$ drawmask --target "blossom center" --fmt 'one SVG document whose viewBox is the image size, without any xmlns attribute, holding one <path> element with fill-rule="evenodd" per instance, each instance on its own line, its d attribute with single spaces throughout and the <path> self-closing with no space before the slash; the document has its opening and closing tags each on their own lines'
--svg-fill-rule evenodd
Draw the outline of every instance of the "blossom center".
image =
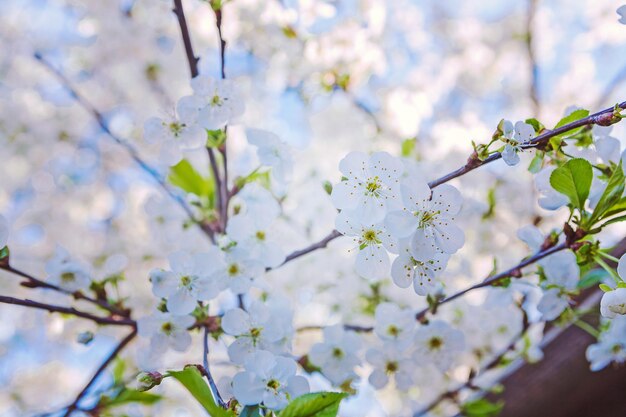
<svg viewBox="0 0 626 417">
<path fill-rule="evenodd" d="M 378 238 L 378 232 L 375 230 L 371 229 L 367 229 L 363 231 L 362 236 L 363 243 L 367 245 L 381 243 L 379 239 Z"/>
<path fill-rule="evenodd" d="M 164 334 L 169 335 L 173 332 L 174 328 L 173 324 L 170 322 L 166 322 L 162 324 L 161 329 Z"/>
<path fill-rule="evenodd" d="M 181 286 L 185 287 L 189 287 L 190 286 L 192 282 L 192 278 L 189 276 L 185 275 L 180 278 L 180 282 Z"/>
<path fill-rule="evenodd" d="M 171 122 L 168 126 L 170 130 L 175 137 L 178 137 L 182 132 L 185 126 L 184 124 L 177 122 Z"/>
<path fill-rule="evenodd" d="M 280 382 L 274 379 L 270 379 L 267 383 L 267 387 L 275 391 L 277 391 L 281 384 L 280 383 Z"/>
<path fill-rule="evenodd" d="M 74 282 L 76 278 L 75 274 L 72 272 L 65 272 L 61 274 L 61 281 L 65 283 Z"/>
<path fill-rule="evenodd" d="M 387 330 L 388 334 L 394 337 L 395 337 L 399 336 L 400 332 L 400 330 L 397 326 L 393 325 L 390 325 Z"/>
<path fill-rule="evenodd" d="M 250 330 L 250 334 L 253 339 L 254 339 L 258 338 L 261 334 L 261 329 L 259 328 L 253 328 Z"/>
<path fill-rule="evenodd" d="M 444 342 L 442 338 L 437 336 L 433 336 L 428 342 L 428 347 L 432 350 L 439 350 L 443 346 Z"/>
<path fill-rule="evenodd" d="M 231 277 L 237 275 L 239 272 L 239 266 L 235 263 L 234 263 L 230 265 L 228 269 L 228 273 Z"/>
<path fill-rule="evenodd" d="M 265 232 L 263 231 L 257 231 L 255 235 L 258 240 L 263 241 L 265 240 L 266 236 Z"/>
<path fill-rule="evenodd" d="M 390 374 L 396 372 L 399 368 L 398 363 L 394 361 L 390 361 L 386 363 L 386 367 L 385 368 L 386 372 Z"/>
<path fill-rule="evenodd" d="M 223 102 L 219 95 L 216 94 L 211 98 L 210 103 L 213 106 L 221 106 Z"/>
<path fill-rule="evenodd" d="M 340 348 L 336 347 L 332 349 L 332 356 L 337 359 L 341 359 L 344 355 L 343 351 Z"/>
<path fill-rule="evenodd" d="M 376 177 L 371 177 L 367 179 L 366 186 L 366 193 L 369 195 L 377 195 L 381 192 L 379 191 L 382 187 L 382 184 L 378 176 L 374 176 Z"/>
</svg>

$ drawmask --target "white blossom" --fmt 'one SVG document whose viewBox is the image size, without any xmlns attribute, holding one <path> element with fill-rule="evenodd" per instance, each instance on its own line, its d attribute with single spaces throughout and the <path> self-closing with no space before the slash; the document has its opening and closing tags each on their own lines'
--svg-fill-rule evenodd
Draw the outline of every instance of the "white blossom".
<svg viewBox="0 0 626 417">
<path fill-rule="evenodd" d="M 293 158 L 291 152 L 291 148 L 275 134 L 270 132 L 258 129 L 247 129 L 246 132 L 247 139 L 250 144 L 257 147 L 257 155 L 261 164 L 272 168 L 272 175 L 280 184 L 288 182 L 291 176 L 293 168 Z"/>
<path fill-rule="evenodd" d="M 182 122 L 186 124 L 192 125 L 196 124 L 208 130 L 215 130 L 221 128 L 234 119 L 243 114 L 245 107 L 241 96 L 232 80 L 222 80 L 216 79 L 206 76 L 201 75 L 192 79 L 191 84 L 193 91 L 193 95 L 184 97 L 179 100 L 177 104 L 177 112 Z"/>
<path fill-rule="evenodd" d="M 403 347 L 410 345 L 414 336 L 415 322 L 415 315 L 410 309 L 402 309 L 397 305 L 393 303 L 380 303 L 375 310 L 375 319 L 374 332 L 380 339 L 386 342 Z"/>
<path fill-rule="evenodd" d="M 387 251 L 393 252 L 397 252 L 397 244 L 395 240 L 387 231 L 385 227 L 382 223 L 373 223 L 369 221 L 359 220 L 357 216 L 346 210 L 342 210 L 338 215 L 336 219 L 336 230 L 346 236 L 352 237 L 357 246 L 353 249 L 357 251 L 355 267 L 357 273 L 364 278 L 372 280 L 379 280 L 389 276 L 390 262 Z"/>
<path fill-rule="evenodd" d="M 502 157 L 508 166 L 513 166 L 518 164 L 520 160 L 518 153 L 522 151 L 521 145 L 525 144 L 535 136 L 535 132 L 533 127 L 525 122 L 519 121 L 514 124 L 508 120 L 504 120 L 501 125 L 501 127 L 503 134 L 500 139 L 505 143 L 505 147 L 502 153 Z"/>
<path fill-rule="evenodd" d="M 361 346 L 361 341 L 359 336 L 353 332 L 344 330 L 343 325 L 335 325 L 324 328 L 324 342 L 313 345 L 309 354 L 309 360 L 315 365 L 321 368 L 323 374 L 335 385 L 340 385 L 345 382 L 356 378 L 354 368 L 360 364 L 357 353 Z"/>
<path fill-rule="evenodd" d="M 409 241 L 405 240 L 400 241 L 400 254 L 393 262 L 391 268 L 391 274 L 393 282 L 401 288 L 407 288 L 412 284 L 415 292 L 419 295 L 425 296 L 435 294 L 441 290 L 442 286 L 441 282 L 437 279 L 445 269 L 450 255 L 437 251 L 429 260 L 421 261 L 415 259 L 411 253 Z"/>
<path fill-rule="evenodd" d="M 194 124 L 188 125 L 175 118 L 166 120 L 155 117 L 147 119 L 144 125 L 144 139 L 149 143 L 160 144 L 160 151 L 159 158 L 162 163 L 172 166 L 179 163 L 183 156 L 181 151 L 197 149 L 204 146 L 206 142 L 207 136 L 206 132 L 199 126 Z"/>
<path fill-rule="evenodd" d="M 175 252 L 168 257 L 171 270 L 156 269 L 150 272 L 153 293 L 158 297 L 167 298 L 167 308 L 169 312 L 180 315 L 190 313 L 196 308 L 198 300 L 209 300 L 217 296 L 224 287 L 218 281 L 210 277 L 215 267 L 219 267 L 221 259 L 218 248 L 212 247 L 210 251 L 192 255 L 186 252 Z"/>
<path fill-rule="evenodd" d="M 418 261 L 430 261 L 440 252 L 452 254 L 462 247 L 465 240 L 463 231 L 458 227 L 454 221 L 462 206 L 462 197 L 459 191 L 453 186 L 446 184 L 441 185 L 431 191 L 427 183 L 420 176 L 412 176 L 402 182 L 401 189 L 402 200 L 405 207 L 401 210 L 391 211 L 385 219 L 385 224 L 392 235 L 397 238 L 410 238 L 411 255 Z"/>
<path fill-rule="evenodd" d="M 272 235 L 271 226 L 275 219 L 273 217 L 259 216 L 252 213 L 247 213 L 234 216 L 230 218 L 226 230 L 229 237 L 236 242 L 238 246 L 249 252 L 251 258 L 256 260 L 266 267 L 275 267 L 281 264 L 285 258 L 284 252 Z"/>
<path fill-rule="evenodd" d="M 235 336 L 236 340 L 228 346 L 228 353 L 230 358 L 234 363 L 243 364 L 250 355 L 259 350 L 267 350 L 277 353 L 284 349 L 285 344 L 289 343 L 293 333 L 292 324 L 292 312 L 279 303 L 275 303 L 271 306 L 255 301 L 248 307 L 247 311 L 237 308 L 227 311 L 222 318 L 222 328 L 226 334 Z"/>
<path fill-rule="evenodd" d="M 245 370 L 235 375 L 232 382 L 233 392 L 238 401 L 244 405 L 251 405 L 262 404 L 271 409 L 283 409 L 289 401 L 309 391 L 308 381 L 302 376 L 295 375 L 297 368 L 296 362 L 292 359 L 273 355 L 270 351 L 260 350 L 251 355 L 245 362 Z"/>
<path fill-rule="evenodd" d="M 362 152 L 352 152 L 341 160 L 339 168 L 345 179 L 334 186 L 331 194 L 331 198 L 336 208 L 349 211 L 363 221 L 375 223 L 383 220 L 389 208 L 393 206 L 398 197 L 398 191 L 399 179 L 404 170 L 402 163 L 397 159 L 385 152 L 378 152 L 369 156 Z"/>
<path fill-rule="evenodd" d="M 437 320 L 429 322 L 429 324 L 418 327 L 415 337 L 415 345 L 414 360 L 419 364 L 423 365 L 432 364 L 444 373 L 465 348 L 465 338 L 463 332 L 453 328 L 445 322 Z"/>
<path fill-rule="evenodd" d="M 139 319 L 137 323 L 139 335 L 150 339 L 152 352 L 163 352 L 168 348 L 181 352 L 186 351 L 191 344 L 192 339 L 187 329 L 194 324 L 195 320 L 192 316 L 186 315 L 176 315 L 156 311 L 150 315 Z"/>
<path fill-rule="evenodd" d="M 72 260 L 68 252 L 61 247 L 57 247 L 54 255 L 46 264 L 46 271 L 48 275 L 47 282 L 57 286 L 67 291 L 72 292 L 80 291 L 89 287 L 92 277 L 92 272 L 88 266 L 78 261 Z"/>
<path fill-rule="evenodd" d="M 553 320 L 560 316 L 563 311 L 569 306 L 569 299 L 568 295 L 558 288 L 551 288 L 545 291 L 537 306 L 538 311 L 542 314 L 542 320 L 549 321 Z"/>
<path fill-rule="evenodd" d="M 384 344 L 380 349 L 371 349 L 366 352 L 366 359 L 374 368 L 368 379 L 371 385 L 377 389 L 382 389 L 389 383 L 389 379 L 393 378 L 398 389 L 404 391 L 408 390 L 413 384 L 413 375 L 416 370 L 415 363 L 412 357 L 405 350 L 401 350 L 395 345 Z"/>
<path fill-rule="evenodd" d="M 618 316 L 611 320 L 608 329 L 600 335 L 598 342 L 589 346 L 586 351 L 586 356 L 591 364 L 591 370 L 596 371 L 601 370 L 612 362 L 620 364 L 626 362 L 626 316 Z"/>
</svg>

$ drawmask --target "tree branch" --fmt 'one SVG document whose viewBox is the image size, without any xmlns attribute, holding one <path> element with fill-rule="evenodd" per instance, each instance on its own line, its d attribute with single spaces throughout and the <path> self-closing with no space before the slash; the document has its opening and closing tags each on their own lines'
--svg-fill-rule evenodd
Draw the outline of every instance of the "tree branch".
<svg viewBox="0 0 626 417">
<path fill-rule="evenodd" d="M 529 94 L 533 106 L 533 115 L 539 119 L 541 112 L 541 107 L 539 97 L 538 85 L 539 81 L 539 71 L 533 46 L 534 34 L 533 26 L 537 7 L 538 0 L 528 0 L 528 4 L 526 26 L 526 45 L 530 75 Z"/>
<path fill-rule="evenodd" d="M 0 269 L 1 269 L 26 279 L 27 281 L 22 283 L 22 285 L 31 288 L 40 288 L 49 289 L 69 295 L 78 300 L 83 300 L 106 310 L 115 315 L 128 318 L 130 316 L 129 311 L 118 308 L 105 301 L 92 298 L 79 291 L 73 293 L 62 288 L 39 279 L 23 271 L 16 269 L 9 265 L 0 265 Z"/>
<path fill-rule="evenodd" d="M 474 285 L 445 298 L 437 303 L 436 306 L 437 307 L 452 301 L 468 293 L 477 289 L 493 285 L 507 278 L 517 278 L 521 277 L 521 269 L 535 263 L 544 258 L 557 252 L 567 249 L 568 247 L 566 242 L 545 250 L 540 251 L 511 268 L 498 274 L 488 277 L 480 283 Z M 426 308 L 416 313 L 416 319 L 421 320 L 432 309 Z"/>
<path fill-rule="evenodd" d="M 182 0 L 174 0 L 174 6 L 173 11 L 177 17 L 180 28 L 186 54 L 188 62 L 191 78 L 195 78 L 199 74 L 198 70 L 197 65 L 199 58 L 195 56 L 192 45 L 191 40 L 190 34 L 188 28 L 182 4 Z"/>
<path fill-rule="evenodd" d="M 278 268 L 295 259 L 319 249 L 327 247 L 330 241 L 331 241 L 343 235 L 334 229 L 331 233 L 319 241 L 299 250 L 297 250 L 286 256 L 285 261 L 281 264 L 274 268 L 266 268 L 266 272 L 267 271 Z"/>
<path fill-rule="evenodd" d="M 209 334 L 209 330 L 208 326 L 204 326 L 203 343 L 203 365 L 209 385 L 215 400 L 221 408 L 226 408 L 226 404 L 220 394 L 217 386 L 212 376 L 209 365 L 209 346 L 208 342 Z"/>
<path fill-rule="evenodd" d="M 610 107 L 594 114 L 552 130 L 547 131 L 539 135 L 527 143 L 521 145 L 521 149 L 526 149 L 546 145 L 551 138 L 574 129 L 585 126 L 591 126 L 595 125 L 606 126 L 619 122 L 613 119 L 613 115 L 614 107 Z M 474 154 L 468 159 L 468 161 L 464 166 L 429 183 L 430 188 L 434 188 L 453 179 L 461 176 L 475 169 L 500 159 L 502 156 L 498 151 L 482 161 Z M 617 105 L 622 109 L 626 109 L 626 101 Z"/>
<path fill-rule="evenodd" d="M 86 394 L 89 389 L 108 366 L 119 354 L 132 340 L 137 335 L 137 330 L 133 329 L 131 333 L 124 338 L 104 361 L 87 384 L 77 396 L 73 402 L 68 406 L 66 411 L 63 415 L 63 417 L 69 417 L 73 412 L 77 410 L 79 402 Z"/>
<path fill-rule="evenodd" d="M 119 325 L 136 327 L 136 321 L 129 319 L 120 319 L 101 317 L 72 308 L 58 306 L 26 299 L 22 299 L 0 295 L 0 303 L 24 306 L 27 307 L 46 310 L 50 312 L 54 312 L 71 315 L 90 320 L 103 325 Z"/>
<path fill-rule="evenodd" d="M 182 0 L 174 0 L 174 6 L 173 11 L 177 17 L 184 45 L 191 77 L 194 78 L 199 75 L 197 63 L 200 59 L 196 56 L 192 46 L 190 34 L 183 8 Z M 227 190 L 222 190 L 228 185 L 223 183 L 219 170 L 213 148 L 206 146 L 216 187 L 216 192 L 217 206 L 219 210 L 222 225 L 220 230 L 224 230 L 225 226 L 222 213 L 224 204 L 223 200 L 223 196 L 227 194 Z"/>
</svg>

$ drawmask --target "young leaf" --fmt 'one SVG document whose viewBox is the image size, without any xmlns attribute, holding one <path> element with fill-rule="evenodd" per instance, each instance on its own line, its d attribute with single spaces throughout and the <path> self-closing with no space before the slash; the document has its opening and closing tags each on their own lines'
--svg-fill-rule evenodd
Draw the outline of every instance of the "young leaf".
<svg viewBox="0 0 626 417">
<path fill-rule="evenodd" d="M 504 405 L 504 402 L 500 401 L 496 403 L 491 402 L 483 398 L 468 402 L 462 405 L 461 408 L 462 415 L 468 417 L 494 417 L 499 415 Z"/>
<path fill-rule="evenodd" d="M 625 187 L 625 178 L 621 163 L 614 169 L 614 170 L 610 178 L 604 191 L 595 207 L 589 223 L 592 225 L 597 221 L 611 215 L 619 213 L 623 207 L 622 197 Z"/>
<path fill-rule="evenodd" d="M 415 138 L 411 138 L 403 141 L 401 145 L 401 155 L 404 157 L 410 157 L 412 154 L 415 148 L 416 142 Z"/>
<path fill-rule="evenodd" d="M 202 377 L 198 369 L 194 366 L 189 366 L 181 371 L 169 371 L 168 374 L 179 381 L 194 397 L 205 409 L 209 413 L 211 417 L 232 417 L 235 415 L 232 411 L 223 409 L 215 403 L 211 390 Z"/>
<path fill-rule="evenodd" d="M 587 160 L 580 158 L 570 160 L 562 166 L 554 170 L 550 177 L 550 183 L 553 188 L 560 193 L 568 197 L 572 205 L 576 208 L 583 210 L 585 201 L 589 195 L 593 174 L 591 165 Z"/>
<path fill-rule="evenodd" d="M 124 388 L 117 396 L 111 398 L 106 396 L 102 397 L 99 403 L 99 406 L 106 408 L 117 406 L 129 403 L 138 403 L 148 405 L 154 404 L 162 399 L 162 396 L 146 392 L 143 392 L 133 389 Z"/>
<path fill-rule="evenodd" d="M 589 271 L 585 274 L 583 276 L 576 286 L 580 289 L 584 289 L 589 288 L 597 284 L 601 283 L 604 279 L 608 277 L 608 273 L 604 269 L 600 268 L 596 268 Z"/>
<path fill-rule="evenodd" d="M 556 129 L 563 126 L 584 118 L 588 116 L 589 114 L 589 110 L 583 109 L 579 109 L 572 112 L 568 115 L 564 117 L 555 125 L 554 129 Z"/>
<path fill-rule="evenodd" d="M 614 290 L 609 286 L 605 284 L 600 284 L 599 287 L 603 292 L 609 292 Z"/>
<path fill-rule="evenodd" d="M 277 417 L 336 417 L 341 400 L 347 396 L 347 393 L 329 392 L 317 392 L 303 395 L 295 399 L 286 406 Z"/>
<path fill-rule="evenodd" d="M 171 167 L 168 179 L 173 185 L 177 186 L 187 192 L 200 196 L 207 196 L 212 190 L 212 182 L 204 177 L 199 173 L 195 169 L 187 160 L 183 159 L 176 165 Z"/>
</svg>

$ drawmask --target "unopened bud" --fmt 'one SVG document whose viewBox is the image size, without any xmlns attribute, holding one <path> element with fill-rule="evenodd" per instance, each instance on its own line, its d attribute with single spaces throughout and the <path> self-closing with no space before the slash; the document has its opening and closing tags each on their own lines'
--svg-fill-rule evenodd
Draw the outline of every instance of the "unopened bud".
<svg viewBox="0 0 626 417">
<path fill-rule="evenodd" d="M 142 372 L 137 376 L 137 380 L 139 384 L 138 391 L 145 391 L 149 390 L 155 386 L 159 385 L 163 379 L 163 375 L 158 372 Z"/>
<path fill-rule="evenodd" d="M 86 331 L 78 334 L 76 339 L 78 343 L 86 345 L 90 343 L 93 339 L 94 338 L 94 334 L 90 331 Z"/>
</svg>

